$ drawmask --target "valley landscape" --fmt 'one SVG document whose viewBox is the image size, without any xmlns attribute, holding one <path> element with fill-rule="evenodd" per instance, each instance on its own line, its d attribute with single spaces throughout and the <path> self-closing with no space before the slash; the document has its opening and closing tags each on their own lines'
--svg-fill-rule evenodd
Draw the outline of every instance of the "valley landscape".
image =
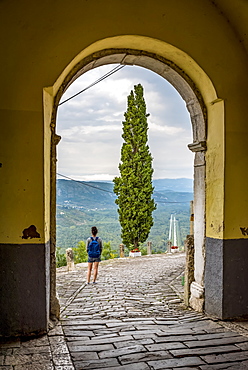
<svg viewBox="0 0 248 370">
<path fill-rule="evenodd" d="M 112 249 L 118 251 L 121 240 L 121 232 L 118 217 L 117 207 L 115 203 L 116 196 L 113 192 L 113 182 L 87 182 L 59 179 L 57 179 L 57 246 L 63 251 L 71 247 L 76 247 L 79 241 L 85 241 L 90 235 L 91 226 L 97 226 L 101 237 L 104 242 L 110 242 Z M 150 232 L 148 240 L 144 245 L 150 240 L 152 243 L 152 251 L 156 253 L 166 252 L 169 233 L 170 220 L 171 214 L 175 215 L 179 225 L 180 231 L 180 236 L 178 242 L 179 246 L 183 246 L 184 241 L 189 232 L 190 206 L 190 201 L 193 200 L 193 179 L 180 178 L 182 179 L 159 179 L 153 181 L 154 190 L 153 197 L 157 205 L 157 209 L 153 213 L 154 224 Z"/>
</svg>

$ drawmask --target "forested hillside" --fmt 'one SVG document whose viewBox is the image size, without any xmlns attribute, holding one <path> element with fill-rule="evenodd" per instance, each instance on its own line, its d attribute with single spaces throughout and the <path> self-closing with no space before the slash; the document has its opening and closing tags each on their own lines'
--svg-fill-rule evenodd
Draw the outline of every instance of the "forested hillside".
<svg viewBox="0 0 248 370">
<path fill-rule="evenodd" d="M 115 204 L 115 195 L 112 191 L 113 187 L 113 183 L 107 182 L 79 182 L 67 180 L 57 180 L 57 246 L 64 250 L 69 247 L 75 247 L 80 240 L 86 240 L 90 233 L 91 226 L 96 225 L 99 230 L 99 234 L 106 243 L 110 241 L 113 249 L 118 249 L 121 242 L 120 233 L 120 227 L 118 219 L 117 207 Z M 176 214 L 176 217 L 179 221 L 182 240 L 184 240 L 189 231 L 190 202 L 193 198 L 192 187 L 192 180 L 188 179 L 160 179 L 153 182 L 155 188 L 154 195 L 155 202 L 157 203 L 157 208 L 153 213 L 154 221 L 154 225 L 151 230 L 148 241 L 152 241 L 153 251 L 165 251 L 169 232 L 169 222 L 171 214 Z"/>
</svg>

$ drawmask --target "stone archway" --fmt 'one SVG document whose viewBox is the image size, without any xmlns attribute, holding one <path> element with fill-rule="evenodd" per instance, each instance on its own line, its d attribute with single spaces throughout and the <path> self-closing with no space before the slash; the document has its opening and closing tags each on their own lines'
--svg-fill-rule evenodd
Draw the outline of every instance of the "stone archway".
<svg viewBox="0 0 248 370">
<path fill-rule="evenodd" d="M 190 114 L 193 130 L 193 143 L 189 144 L 189 149 L 195 153 L 194 166 L 194 192 L 195 196 L 194 203 L 195 225 L 194 235 L 195 245 L 195 256 L 194 277 L 195 281 L 191 285 L 191 293 L 190 304 L 196 311 L 202 311 L 204 306 L 204 280 L 205 258 L 205 203 L 206 199 L 205 184 L 206 169 L 205 160 L 207 133 L 207 110 L 205 105 L 203 96 L 195 82 L 185 71 L 181 66 L 159 54 L 137 49 L 121 48 L 112 48 L 108 49 L 103 49 L 88 55 L 81 59 L 77 56 L 78 61 L 64 72 L 60 82 L 55 88 L 49 88 L 45 90 L 46 101 L 53 101 L 53 107 L 48 116 L 50 117 L 51 139 L 51 210 L 50 214 L 51 222 L 51 294 L 50 309 L 51 315 L 59 316 L 59 311 L 58 301 L 56 298 L 56 261 L 55 257 L 56 239 L 55 235 L 56 231 L 56 146 L 60 139 L 56 133 L 56 116 L 58 103 L 61 97 L 69 85 L 81 75 L 87 71 L 102 65 L 116 63 L 141 66 L 151 70 L 164 78 L 174 86 L 186 103 L 187 108 Z M 216 99 L 215 91 L 210 92 L 211 97 Z M 207 88 L 212 87 L 210 82 Z M 205 95 L 210 95 L 208 90 Z"/>
</svg>

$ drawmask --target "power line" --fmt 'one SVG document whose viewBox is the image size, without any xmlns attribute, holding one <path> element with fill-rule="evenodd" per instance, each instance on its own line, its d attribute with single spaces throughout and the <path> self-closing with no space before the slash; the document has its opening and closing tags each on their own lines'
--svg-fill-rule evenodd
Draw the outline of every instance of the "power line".
<svg viewBox="0 0 248 370">
<path fill-rule="evenodd" d="M 65 100 L 58 104 L 59 106 L 67 102 L 80 94 L 84 92 L 98 83 L 102 81 L 116 72 L 120 70 L 126 66 L 124 65 L 120 65 L 115 67 L 110 71 L 108 72 L 97 80 L 85 88 L 74 95 Z"/>
<path fill-rule="evenodd" d="M 66 178 L 72 181 L 79 183 L 81 185 L 89 186 L 90 187 L 106 192 L 113 194 L 113 191 L 109 191 L 105 189 L 95 186 L 89 184 L 83 181 L 76 180 L 64 175 L 58 173 L 56 174 L 62 177 Z"/>
</svg>

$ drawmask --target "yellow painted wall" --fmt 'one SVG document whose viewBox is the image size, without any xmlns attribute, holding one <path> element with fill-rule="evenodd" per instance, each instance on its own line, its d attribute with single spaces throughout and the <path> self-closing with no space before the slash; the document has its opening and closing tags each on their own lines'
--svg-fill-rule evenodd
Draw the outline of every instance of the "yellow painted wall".
<svg viewBox="0 0 248 370">
<path fill-rule="evenodd" d="M 0 168 L 1 204 L 1 215 L 0 238 L 1 243 L 40 243 L 44 241 L 44 216 L 43 193 L 43 139 L 42 118 L 39 112 L 18 111 L 8 110 L 3 110 L 0 112 L 1 118 L 1 139 L 0 150 L 2 167 Z M 35 225 L 42 238 L 28 239 L 22 239 L 22 231 L 31 225 Z"/>
<path fill-rule="evenodd" d="M 60 83 L 59 76 L 65 75 L 71 62 L 77 60 L 99 48 L 116 46 L 121 44 L 147 50 L 153 50 L 178 62 L 181 68 L 188 73 L 200 89 L 209 112 L 207 168 L 207 215 L 206 220 L 207 236 L 219 238 L 237 238 L 244 237 L 240 232 L 240 226 L 248 227 L 246 180 L 247 156 L 246 136 L 248 131 L 247 118 L 248 77 L 247 70 L 248 60 L 244 32 L 247 28 L 244 17 L 240 15 L 248 11 L 246 1 L 236 0 L 231 18 L 233 0 L 215 1 L 216 6 L 209 0 L 173 0 L 136 0 L 107 0 L 103 1 L 91 0 L 54 1 L 42 0 L 6 1 L 0 2 L 1 71 L 0 110 L 1 137 L 0 148 L 3 166 L 0 171 L 1 210 L 0 243 L 18 243 L 27 242 L 21 239 L 21 231 L 31 224 L 35 224 L 42 238 L 28 241 L 37 243 L 49 239 L 49 208 L 48 185 L 49 159 L 46 155 L 49 147 L 49 125 L 44 128 L 43 115 L 43 88 L 54 86 L 54 95 Z M 213 100 L 213 89 L 204 83 L 204 73 L 212 82 L 217 98 L 223 99 L 223 103 L 210 104 Z M 234 10 L 240 5 L 243 9 L 242 13 Z M 129 35 L 124 42 L 121 36 Z M 44 146 L 44 133 L 47 140 Z M 46 158 L 45 165 L 43 161 L 44 153 Z M 177 49 L 167 47 L 171 45 Z"/>
</svg>

